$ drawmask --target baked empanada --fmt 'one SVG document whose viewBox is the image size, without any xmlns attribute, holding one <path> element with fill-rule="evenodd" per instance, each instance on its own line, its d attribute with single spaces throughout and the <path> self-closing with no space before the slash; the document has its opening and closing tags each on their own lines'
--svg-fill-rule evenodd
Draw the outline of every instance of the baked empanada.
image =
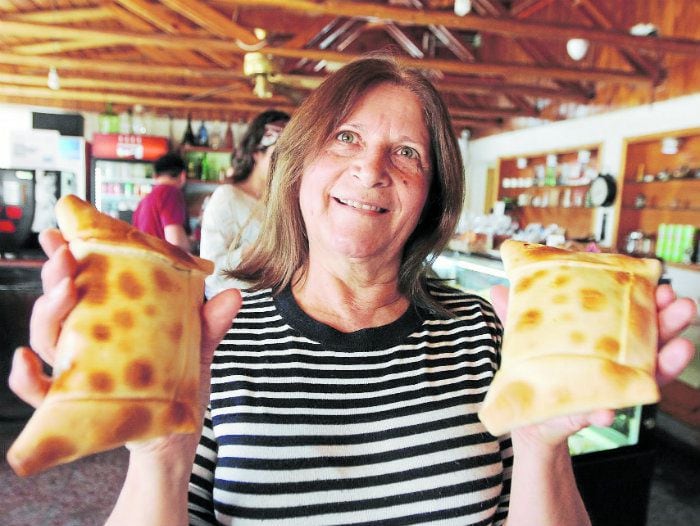
<svg viewBox="0 0 700 526">
<path fill-rule="evenodd" d="M 502 360 L 478 416 L 492 435 L 500 435 L 520 426 L 539 422 L 557 416 L 605 408 L 612 409 L 657 402 L 660 394 L 654 377 L 657 348 L 657 325 L 655 291 L 662 269 L 660 262 L 653 259 L 640 259 L 622 255 L 573 252 L 536 244 L 507 240 L 501 245 L 501 254 L 510 286 L 509 299 L 502 346 Z"/>
<path fill-rule="evenodd" d="M 173 433 L 189 433 L 199 428 L 198 408 L 200 325 L 200 309 L 203 299 L 204 278 L 214 270 L 211 262 L 189 255 L 167 242 L 141 232 L 130 225 L 99 212 L 91 205 L 74 196 L 66 196 L 57 201 L 56 212 L 59 226 L 78 264 L 78 272 L 75 281 L 79 301 L 65 320 L 58 339 L 52 384 L 46 396 L 8 452 L 7 460 L 17 474 L 24 476 L 132 441 Z"/>
</svg>

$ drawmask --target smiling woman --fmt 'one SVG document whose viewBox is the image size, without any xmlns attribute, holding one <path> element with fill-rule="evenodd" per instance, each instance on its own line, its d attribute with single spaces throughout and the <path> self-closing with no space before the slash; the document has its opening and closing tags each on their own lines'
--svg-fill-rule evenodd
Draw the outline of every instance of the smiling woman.
<svg viewBox="0 0 700 526">
<path fill-rule="evenodd" d="M 332 75 L 303 103 L 280 136 L 271 160 L 271 175 L 260 239 L 230 275 L 252 284 L 242 292 L 226 290 L 204 304 L 201 369 L 203 428 L 199 437 L 177 435 L 131 445 L 129 471 L 109 524 L 236 524 L 312 525 L 329 524 L 468 524 L 557 526 L 590 524 L 576 487 L 566 442 L 568 436 L 582 427 L 609 418 L 605 410 L 521 429 L 500 437 L 489 435 L 477 415 L 499 364 L 502 327 L 493 307 L 481 297 L 452 289 L 427 277 L 432 258 L 441 252 L 454 231 L 464 196 L 463 169 L 449 116 L 438 92 L 421 74 L 388 57 L 360 58 Z M 32 342 L 48 357 L 62 317 L 72 306 L 70 297 L 48 286 L 51 301 L 36 313 Z M 54 236 L 45 278 L 52 284 L 71 277 L 68 253 Z M 693 313 L 672 299 L 662 303 L 659 321 L 670 337 L 682 329 L 663 320 L 688 321 Z M 40 382 L 19 365 L 14 385 L 27 394 Z M 658 362 L 667 375 L 675 376 L 673 355 Z M 688 355 L 681 341 L 669 346 Z"/>
</svg>

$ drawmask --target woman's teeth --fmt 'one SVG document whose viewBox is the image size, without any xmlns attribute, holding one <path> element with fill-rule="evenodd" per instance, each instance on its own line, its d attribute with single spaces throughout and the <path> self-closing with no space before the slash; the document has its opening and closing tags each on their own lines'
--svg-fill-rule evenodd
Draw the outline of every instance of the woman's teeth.
<svg viewBox="0 0 700 526">
<path fill-rule="evenodd" d="M 338 198 L 337 200 L 341 203 L 346 205 L 360 210 L 364 210 L 378 212 L 382 212 L 387 211 L 380 207 L 362 203 L 357 201 L 351 200 L 342 199 Z"/>
</svg>

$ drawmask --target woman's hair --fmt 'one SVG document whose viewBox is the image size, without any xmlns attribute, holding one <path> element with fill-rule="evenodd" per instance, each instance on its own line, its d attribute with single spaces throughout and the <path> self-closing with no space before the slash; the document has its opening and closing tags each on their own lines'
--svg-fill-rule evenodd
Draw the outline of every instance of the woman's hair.
<svg viewBox="0 0 700 526">
<path fill-rule="evenodd" d="M 464 172 L 456 137 L 445 105 L 435 88 L 420 72 L 401 65 L 394 57 L 372 56 L 351 62 L 327 78 L 300 106 L 280 137 L 271 160 L 271 177 L 268 182 L 266 210 L 258 241 L 238 267 L 230 272 L 231 276 L 250 282 L 253 289 L 272 288 L 276 293 L 288 285 L 298 269 L 308 270 L 308 241 L 299 201 L 300 182 L 305 168 L 316 158 L 340 123 L 346 119 L 367 92 L 378 85 L 386 83 L 409 89 L 421 101 L 426 128 L 429 132 L 432 177 L 428 196 L 418 224 L 405 245 L 399 272 L 399 289 L 417 304 L 439 312 L 446 312 L 427 292 L 427 272 L 433 260 L 444 248 L 455 230 L 464 198 Z"/>
<path fill-rule="evenodd" d="M 255 164 L 254 153 L 266 149 L 266 146 L 260 144 L 265 133 L 265 128 L 267 124 L 276 123 L 285 123 L 289 121 L 290 117 L 287 113 L 275 110 L 268 110 L 258 115 L 249 125 L 240 142 L 240 145 L 232 159 L 233 170 L 233 174 L 232 178 L 234 183 L 241 182 L 249 177 Z"/>
</svg>

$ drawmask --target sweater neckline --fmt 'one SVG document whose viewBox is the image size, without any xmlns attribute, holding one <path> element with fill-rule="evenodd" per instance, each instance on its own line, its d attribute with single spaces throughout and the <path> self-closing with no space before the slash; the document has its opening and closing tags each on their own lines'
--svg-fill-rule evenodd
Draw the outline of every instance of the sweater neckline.
<svg viewBox="0 0 700 526">
<path fill-rule="evenodd" d="M 393 322 L 382 326 L 366 328 L 347 333 L 338 330 L 313 318 L 303 311 L 294 298 L 289 284 L 274 299 L 276 307 L 287 323 L 306 337 L 318 342 L 327 348 L 332 348 L 340 350 L 369 351 L 385 348 L 400 344 L 409 335 L 422 325 L 424 318 L 419 309 L 411 303 L 404 313 Z"/>
</svg>

